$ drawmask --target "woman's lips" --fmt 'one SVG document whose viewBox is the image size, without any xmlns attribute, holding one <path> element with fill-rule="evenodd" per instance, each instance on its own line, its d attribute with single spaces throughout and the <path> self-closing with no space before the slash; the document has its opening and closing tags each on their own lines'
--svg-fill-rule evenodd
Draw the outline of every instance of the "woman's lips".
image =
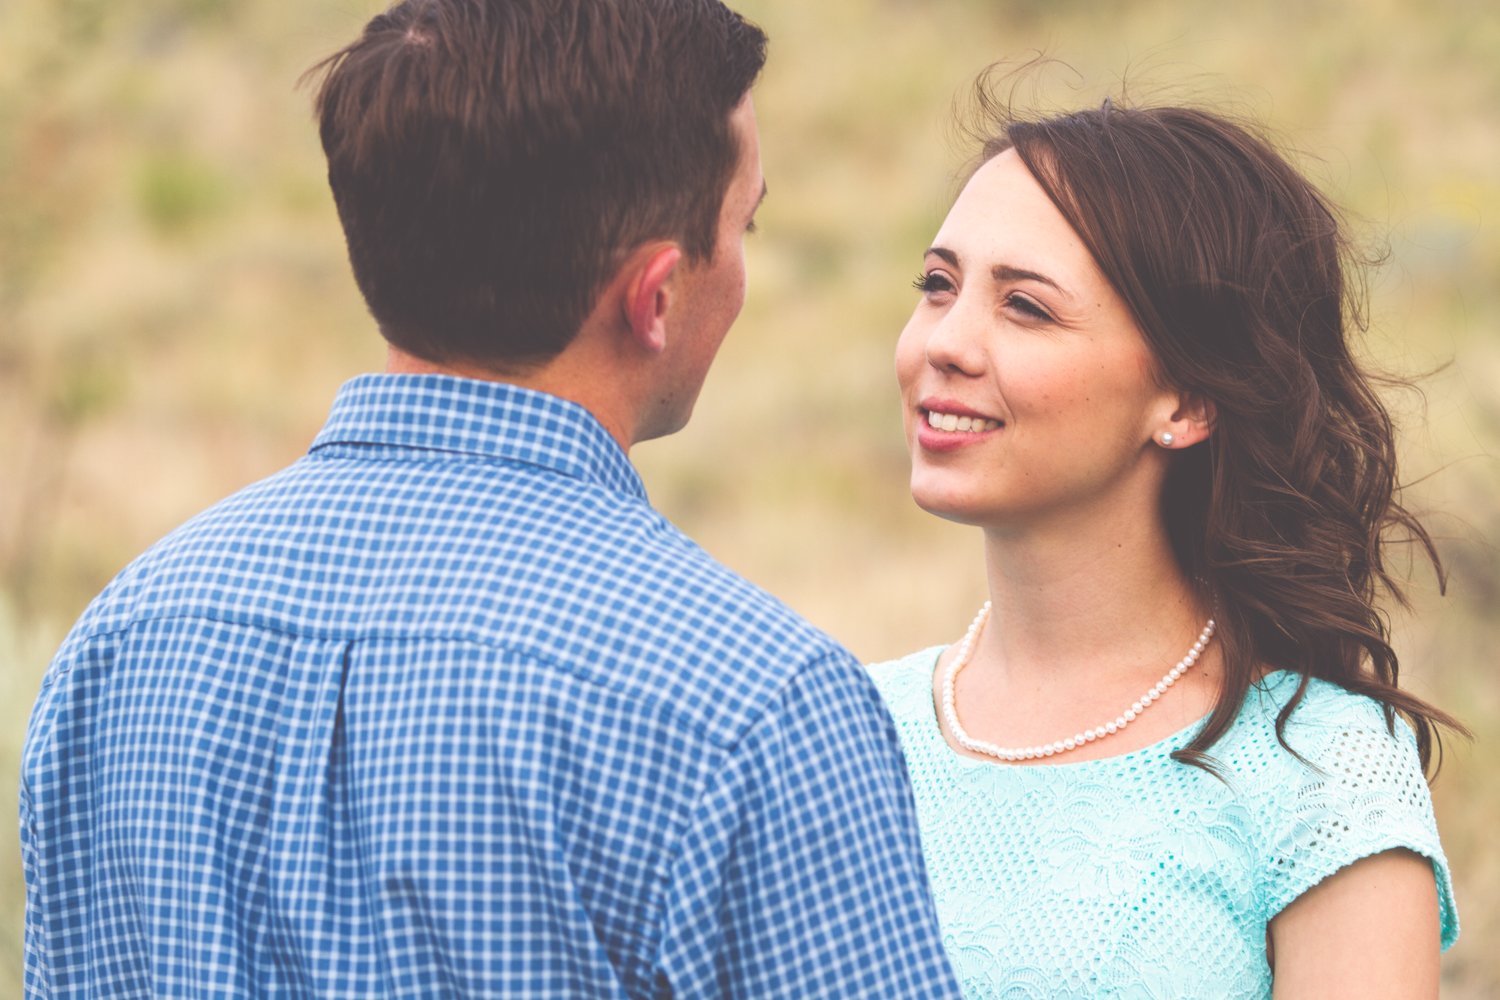
<svg viewBox="0 0 1500 1000">
<path fill-rule="evenodd" d="M 967 407 L 943 401 L 925 401 L 918 411 L 921 419 L 917 432 L 918 442 L 923 448 L 934 451 L 953 451 L 988 437 L 1004 427 L 1003 421 L 983 415 Z"/>
<path fill-rule="evenodd" d="M 944 414 L 933 409 L 926 412 L 927 424 L 932 429 L 945 432 L 976 433 L 997 429 L 1001 422 L 997 420 L 978 416 L 962 415 L 950 412 Z"/>
</svg>

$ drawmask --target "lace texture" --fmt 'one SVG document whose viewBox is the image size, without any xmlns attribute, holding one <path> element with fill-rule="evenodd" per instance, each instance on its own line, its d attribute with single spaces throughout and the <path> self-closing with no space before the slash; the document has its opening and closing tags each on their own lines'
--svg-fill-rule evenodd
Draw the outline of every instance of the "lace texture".
<svg viewBox="0 0 1500 1000">
<path fill-rule="evenodd" d="M 1147 748 L 1120 757 L 1070 764 L 1019 766 L 981 761 L 956 754 L 943 740 L 934 711 L 931 684 L 939 647 L 869 668 L 896 721 L 915 791 L 923 843 L 946 945 L 967 997 L 1010 1000 L 1107 997 L 1134 1000 L 1272 997 L 1265 945 L 1267 923 L 1302 892 L 1353 861 L 1400 846 L 1432 859 L 1439 894 L 1444 950 L 1459 934 L 1451 882 L 1412 734 L 1401 721 L 1392 738 L 1377 703 L 1315 679 L 1286 727 L 1287 741 L 1314 766 L 1301 763 L 1278 744 L 1274 729 L 1276 714 L 1296 690 L 1297 676 L 1278 671 L 1251 690 L 1233 727 L 1211 751 L 1226 773 L 1228 784 L 1168 756 L 1188 743 L 1201 722 Z"/>
</svg>

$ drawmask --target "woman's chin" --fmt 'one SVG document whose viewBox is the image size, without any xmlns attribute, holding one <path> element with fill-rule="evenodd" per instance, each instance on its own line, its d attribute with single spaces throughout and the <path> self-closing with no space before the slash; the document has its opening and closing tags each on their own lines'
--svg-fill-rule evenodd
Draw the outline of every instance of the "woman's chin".
<svg viewBox="0 0 1500 1000">
<path fill-rule="evenodd" d="M 913 476 L 912 496 L 917 505 L 926 512 L 956 523 L 980 526 L 985 525 L 993 514 L 993 505 L 967 491 L 921 483 Z"/>
</svg>

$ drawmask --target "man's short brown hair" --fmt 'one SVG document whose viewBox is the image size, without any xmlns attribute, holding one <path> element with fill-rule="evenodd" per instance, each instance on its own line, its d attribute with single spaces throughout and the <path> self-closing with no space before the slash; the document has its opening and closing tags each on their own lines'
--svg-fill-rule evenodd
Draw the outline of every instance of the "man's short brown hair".
<svg viewBox="0 0 1500 1000">
<path fill-rule="evenodd" d="M 356 280 L 386 340 L 410 354 L 437 362 L 461 360 L 505 366 L 548 359 L 568 345 L 626 252 L 650 239 L 677 239 L 689 261 L 708 260 L 713 254 L 721 206 L 741 152 L 728 120 L 764 65 L 766 37 L 759 29 L 716 0 L 405 0 L 370 21 L 359 39 L 314 68 L 326 72 L 316 103 L 330 180 Z"/>
</svg>

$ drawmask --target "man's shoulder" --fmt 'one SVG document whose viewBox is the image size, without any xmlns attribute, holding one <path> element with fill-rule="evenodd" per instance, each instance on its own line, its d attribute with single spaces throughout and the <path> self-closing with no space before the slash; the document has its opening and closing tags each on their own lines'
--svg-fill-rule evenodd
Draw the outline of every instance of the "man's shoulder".
<svg viewBox="0 0 1500 1000">
<path fill-rule="evenodd" d="M 220 502 L 174 531 L 122 572 L 77 624 L 75 639 L 121 630 L 134 623 L 172 617 L 205 618 L 298 635 L 355 641 L 406 640 L 471 644 L 561 669 L 629 696 L 669 700 L 706 719 L 751 713 L 768 704 L 799 670 L 828 659 L 854 661 L 840 646 L 775 598 L 725 567 L 639 498 L 525 463 L 432 460 L 383 462 L 334 454 L 302 460 Z"/>
</svg>

